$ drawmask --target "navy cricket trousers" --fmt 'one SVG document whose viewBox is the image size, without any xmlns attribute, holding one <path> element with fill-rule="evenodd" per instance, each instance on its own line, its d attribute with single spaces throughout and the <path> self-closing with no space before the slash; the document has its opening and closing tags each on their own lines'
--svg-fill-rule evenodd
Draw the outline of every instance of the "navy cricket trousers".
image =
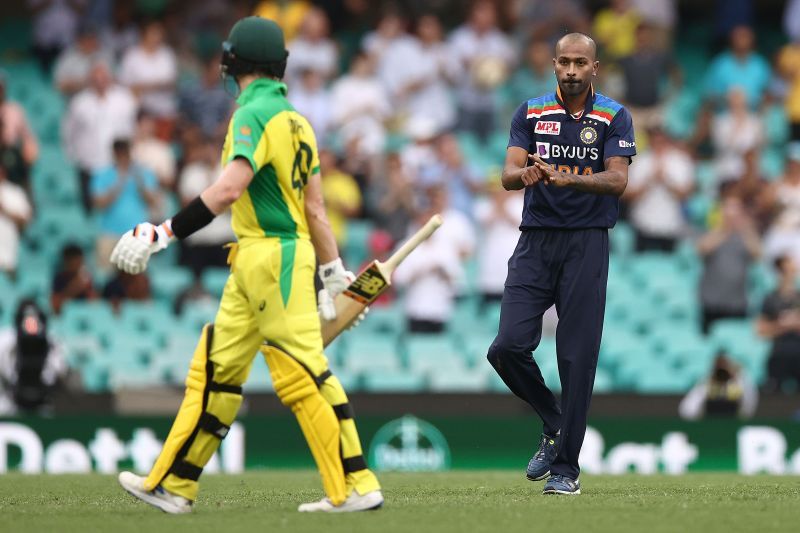
<svg viewBox="0 0 800 533">
<path fill-rule="evenodd" d="M 594 228 L 571 230 L 536 229 L 523 231 L 514 253 L 508 262 L 508 273 L 502 300 L 498 334 L 488 351 L 487 358 L 511 391 L 532 406 L 542 419 L 545 433 L 552 436 L 560 430 L 559 454 L 551 466 L 551 473 L 577 479 L 579 474 L 578 458 L 585 434 L 602 333 L 608 272 L 609 250 L 607 229 Z M 560 404 L 544 382 L 541 372 L 532 354 L 541 340 L 543 313 L 554 303 L 559 319 L 556 335 L 557 358 L 562 391 Z"/>
</svg>

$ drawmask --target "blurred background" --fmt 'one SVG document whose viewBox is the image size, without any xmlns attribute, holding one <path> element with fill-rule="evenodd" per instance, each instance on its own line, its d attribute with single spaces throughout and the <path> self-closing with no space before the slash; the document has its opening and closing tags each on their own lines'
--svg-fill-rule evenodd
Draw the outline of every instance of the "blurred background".
<svg viewBox="0 0 800 533">
<path fill-rule="evenodd" d="M 434 212 L 443 212 L 446 224 L 397 271 L 394 291 L 378 300 L 361 326 L 339 338 L 327 351 L 332 367 L 354 399 L 367 444 L 382 427 L 386 446 L 404 447 L 392 435 L 417 431 L 417 447 L 434 448 L 440 431 L 452 450 L 436 466 L 519 466 L 539 430 L 535 417 L 511 395 L 484 358 L 497 326 L 507 260 L 516 243 L 523 198 L 498 186 L 512 112 L 525 100 L 556 89 L 552 69 L 553 44 L 565 31 L 589 32 L 598 43 L 601 65 L 595 88 L 626 105 L 633 115 L 638 147 L 618 224 L 612 231 L 607 311 L 587 443 L 589 471 L 670 471 L 669 450 L 692 468 L 743 469 L 742 432 L 762 428 L 744 441 L 779 446 L 748 468 L 800 472 L 800 455 L 785 457 L 800 445 L 800 301 L 796 266 L 800 260 L 800 1 L 561 0 L 251 1 L 195 0 L 30 0 L 0 7 L 0 409 L 0 445 L 11 449 L 0 468 L 59 471 L 108 468 L 91 450 L 91 461 L 61 441 L 100 442 L 101 427 L 130 442 L 163 438 L 182 395 L 183 379 L 202 324 L 212 320 L 228 273 L 222 245 L 232 239 L 227 217 L 154 257 L 146 274 L 131 277 L 111 269 L 107 257 L 119 236 L 141 220 L 161 221 L 201 192 L 219 174 L 219 153 L 236 96 L 219 81 L 220 44 L 236 19 L 253 13 L 276 20 L 284 27 L 290 53 L 286 78 L 291 103 L 313 124 L 320 143 L 325 203 L 346 264 L 352 271 L 388 255 L 410 230 Z M 242 424 L 247 459 L 227 468 L 310 465 L 299 433 L 274 397 L 265 363 L 258 356 L 247 385 Z M 545 315 L 545 333 L 535 355 L 549 386 L 560 389 L 555 354 L 556 313 Z M 633 441 L 651 451 L 621 460 L 606 454 L 611 444 Z M 25 458 L 28 436 L 47 448 L 43 458 Z M 118 458 L 147 468 L 147 459 L 132 453 Z M 277 443 L 272 428 L 285 428 L 292 437 Z M 434 422 L 432 427 L 413 417 L 386 423 L 406 413 Z"/>
</svg>

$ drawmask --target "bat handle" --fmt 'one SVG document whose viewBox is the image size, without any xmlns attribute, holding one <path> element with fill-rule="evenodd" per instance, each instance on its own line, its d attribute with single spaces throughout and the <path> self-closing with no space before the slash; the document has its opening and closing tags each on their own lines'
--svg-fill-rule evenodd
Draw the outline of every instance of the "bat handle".
<svg viewBox="0 0 800 533">
<path fill-rule="evenodd" d="M 443 220 L 440 214 L 434 214 L 420 230 L 419 230 L 402 245 L 384 264 L 392 271 L 421 243 L 432 235 L 442 224 Z"/>
</svg>

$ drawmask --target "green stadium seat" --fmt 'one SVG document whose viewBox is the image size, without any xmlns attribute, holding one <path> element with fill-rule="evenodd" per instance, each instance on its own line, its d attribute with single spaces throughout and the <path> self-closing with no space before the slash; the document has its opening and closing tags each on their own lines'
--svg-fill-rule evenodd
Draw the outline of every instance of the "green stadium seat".
<svg viewBox="0 0 800 533">
<path fill-rule="evenodd" d="M 171 267 L 169 268 L 159 268 L 157 276 L 150 276 L 150 280 L 153 297 L 157 300 L 168 302 L 174 302 L 176 296 L 190 286 L 193 281 L 193 276 L 190 270 L 183 267 Z"/>
<path fill-rule="evenodd" d="M 209 268 L 204 271 L 202 275 L 202 281 L 203 285 L 210 293 L 216 297 L 220 297 L 227 282 L 230 275 L 230 270 L 226 267 L 224 268 Z"/>
<path fill-rule="evenodd" d="M 201 331 L 204 325 L 214 321 L 218 308 L 218 303 L 211 301 L 203 301 L 197 302 L 190 302 L 185 305 L 181 316 L 175 319 L 178 323 L 178 325 L 187 331 L 193 333 L 195 340 L 199 337 Z"/>
<path fill-rule="evenodd" d="M 421 392 L 427 388 L 426 380 L 424 376 L 403 371 L 395 373 L 373 372 L 365 373 L 362 378 L 362 389 L 366 392 L 373 392 L 377 393 L 384 392 L 409 393 L 414 392 Z"/>
<path fill-rule="evenodd" d="M 657 394 L 681 394 L 687 392 L 691 387 L 694 384 L 690 377 L 680 372 L 676 372 L 669 368 L 655 364 L 638 375 L 634 381 L 635 390 L 640 393 Z"/>
<path fill-rule="evenodd" d="M 434 392 L 481 392 L 487 389 L 488 385 L 488 374 L 483 371 L 456 369 L 452 369 L 447 371 L 432 372 L 429 374 L 430 390 Z"/>
<path fill-rule="evenodd" d="M 161 333 L 169 330 L 175 321 L 175 317 L 171 310 L 171 306 L 164 302 L 153 301 L 151 302 L 123 302 L 120 313 L 120 319 L 124 324 L 127 329 L 133 329 L 139 332 L 148 333 Z"/>
<path fill-rule="evenodd" d="M 348 268 L 354 271 L 358 270 L 366 262 L 372 259 L 369 255 L 368 239 L 375 226 L 371 221 L 354 219 L 347 222 L 346 229 L 346 241 L 342 247 L 345 264 Z"/>
<path fill-rule="evenodd" d="M 403 339 L 407 365 L 412 371 L 423 372 L 432 369 L 440 369 L 452 366 L 464 367 L 467 357 L 453 343 L 450 337 L 446 335 L 408 335 Z"/>
</svg>

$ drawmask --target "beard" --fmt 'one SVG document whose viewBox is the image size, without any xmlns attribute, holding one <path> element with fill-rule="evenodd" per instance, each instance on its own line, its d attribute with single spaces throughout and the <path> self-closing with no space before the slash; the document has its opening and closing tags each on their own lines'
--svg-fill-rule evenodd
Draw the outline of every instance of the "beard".
<svg viewBox="0 0 800 533">
<path fill-rule="evenodd" d="M 559 86 L 561 90 L 562 94 L 569 96 L 575 96 L 579 95 L 588 89 L 590 83 L 583 81 L 578 81 L 571 83 L 559 81 Z"/>
</svg>

